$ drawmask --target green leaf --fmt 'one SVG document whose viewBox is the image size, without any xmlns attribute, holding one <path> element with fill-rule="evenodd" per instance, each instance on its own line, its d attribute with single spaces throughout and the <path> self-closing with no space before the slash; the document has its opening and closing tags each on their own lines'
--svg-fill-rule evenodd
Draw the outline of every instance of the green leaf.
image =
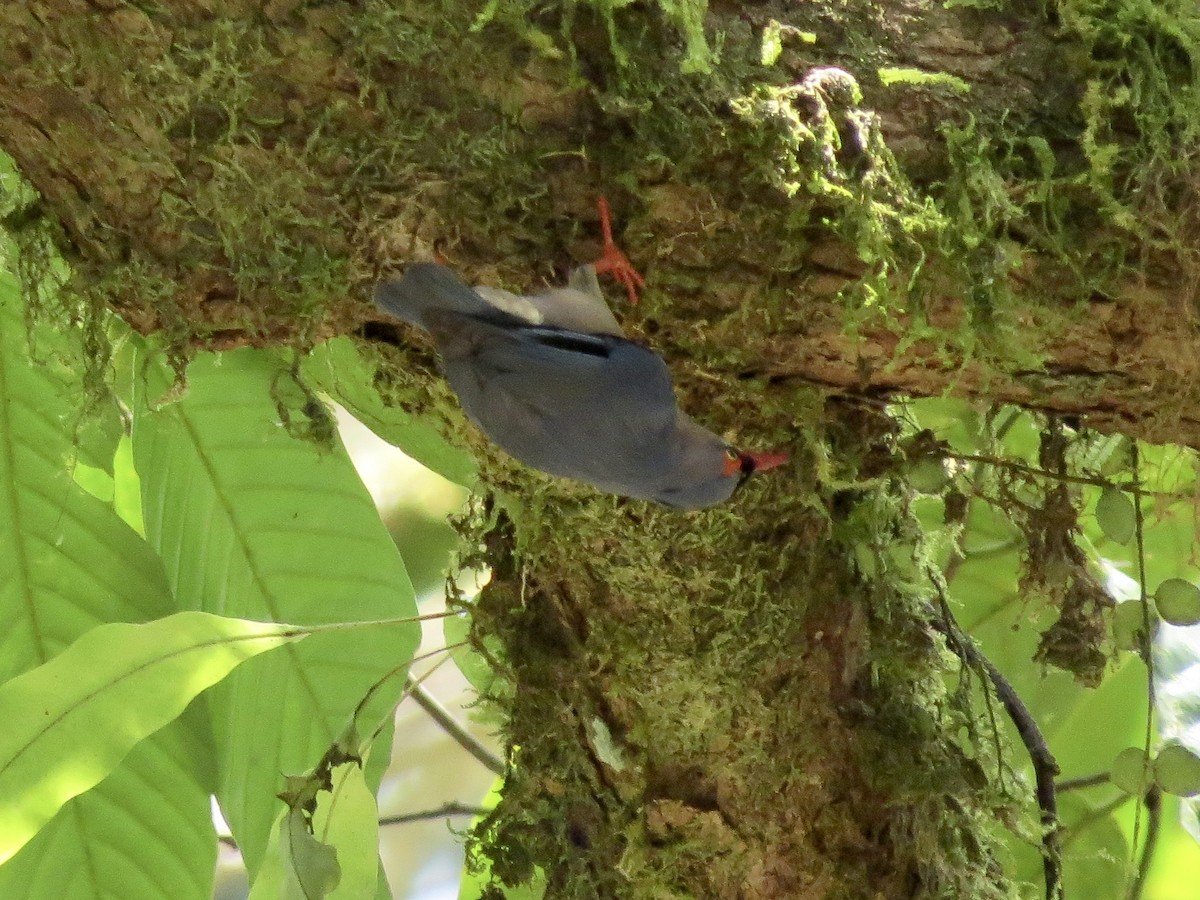
<svg viewBox="0 0 1200 900">
<path fill-rule="evenodd" d="M 1128 747 L 1118 753 L 1111 766 L 1110 777 L 1111 782 L 1125 792 L 1140 797 L 1144 792 L 1150 780 L 1150 761 L 1144 749 L 1140 747 Z"/>
<path fill-rule="evenodd" d="M 0 737 L 0 795 L 7 799 L 0 807 L 0 862 L 6 861 L 70 800 L 103 780 L 138 742 L 180 715 L 191 700 L 248 658 L 303 636 L 286 626 L 241 621 L 197 613 L 182 613 L 146 624 L 111 623 L 94 628 L 49 662 L 6 682 L 0 689 L 0 721 L 7 723 Z"/>
<path fill-rule="evenodd" d="M 113 502 L 114 510 L 136 533 L 144 538 L 145 530 L 141 505 L 141 485 L 133 460 L 132 442 L 127 436 L 119 442 L 114 461 L 114 495 Z"/>
<path fill-rule="evenodd" d="M 1169 578 L 1160 583 L 1155 593 L 1155 605 L 1161 617 L 1170 624 L 1181 626 L 1193 625 L 1200 621 L 1200 589 L 1190 582 L 1181 578 Z"/>
<path fill-rule="evenodd" d="M 332 792 L 320 794 L 313 818 L 313 828 L 316 837 L 336 850 L 341 872 L 341 881 L 331 896 L 337 900 L 356 900 L 372 896 L 377 886 L 379 867 L 379 844 L 378 809 L 373 792 L 369 788 L 364 776 L 364 768 L 352 763 L 337 767 L 334 771 Z"/>
<path fill-rule="evenodd" d="M 920 493 L 929 494 L 938 494 L 948 485 L 950 479 L 942 459 L 931 457 L 922 457 L 907 467 L 907 478 L 912 489 Z"/>
<path fill-rule="evenodd" d="M 469 615 L 464 612 L 443 618 L 443 635 L 447 646 L 462 644 L 452 652 L 452 658 L 462 674 L 478 693 L 486 695 L 491 691 L 495 678 L 495 674 L 485 658 L 466 642 L 469 638 L 471 623 Z M 494 648 L 499 652 L 498 640 Z"/>
<path fill-rule="evenodd" d="M 1136 520 L 1134 505 L 1126 493 L 1119 489 L 1110 487 L 1105 489 L 1098 500 L 1095 513 L 1098 525 L 1106 536 L 1117 544 L 1126 545 L 1134 535 Z"/>
<path fill-rule="evenodd" d="M 311 820 L 311 831 L 302 807 L 293 807 L 281 813 L 250 895 L 250 900 L 272 900 L 281 896 L 303 899 L 331 897 L 335 900 L 357 900 L 375 895 L 381 875 L 378 847 L 378 807 L 364 774 L 365 769 L 352 762 L 334 767 L 331 788 L 318 783 L 312 784 L 316 807 Z M 295 786 L 303 786 L 308 778 L 318 777 L 310 774 L 289 779 Z"/>
<path fill-rule="evenodd" d="M 1145 645 L 1145 625 L 1147 620 L 1141 602 L 1137 600 L 1127 600 L 1116 604 L 1111 613 L 1111 629 L 1115 646 L 1120 650 L 1139 651 Z M 1151 630 L 1154 631 L 1159 620 L 1153 608 L 1151 608 L 1149 618 Z"/>
<path fill-rule="evenodd" d="M 388 619 L 416 614 L 413 594 L 400 557 L 339 441 L 327 450 L 289 435 L 276 404 L 289 368 L 276 353 L 242 349 L 233 353 L 199 355 L 188 368 L 188 387 L 179 400 L 152 411 L 134 400 L 134 454 L 143 489 L 143 508 L 148 540 L 162 554 L 171 585 L 181 605 L 246 618 L 307 624 Z M 252 874 L 257 871 L 277 816 L 281 773 L 310 771 L 345 728 L 361 699 L 383 678 L 387 684 L 373 693 L 361 718 L 364 731 L 388 715 L 403 689 L 405 668 L 420 638 L 419 623 L 402 623 L 316 635 L 304 644 L 252 661 L 207 695 L 218 752 L 218 800 Z M 135 359 L 129 370 L 139 372 L 145 366 Z M 295 422 L 303 411 L 285 410 Z"/>
<path fill-rule="evenodd" d="M 304 375 L 330 395 L 375 433 L 433 471 L 458 484 L 471 487 L 477 479 L 477 465 L 471 454 L 462 448 L 453 446 L 431 425 L 415 417 L 401 407 L 388 404 L 375 387 L 376 369 L 363 357 L 355 343 L 346 337 L 338 337 L 316 347 L 303 363 Z"/>
<path fill-rule="evenodd" d="M 1155 781 L 1164 792 L 1181 797 L 1189 797 L 1200 794 L 1200 757 L 1182 744 L 1174 741 L 1168 743 L 1160 750 L 1153 763 L 1153 772 Z"/>
<path fill-rule="evenodd" d="M 79 334 L 69 326 L 28 325 L 14 278 L 0 272 L 0 548 L 0 618 L 5 624 L 5 638 L 0 656 L 0 681 L 47 662 L 92 628 L 106 621 L 139 621 L 167 616 L 174 608 L 161 563 L 148 546 L 116 516 L 110 506 L 83 491 L 69 474 L 86 397 L 81 378 L 83 352 Z M 119 896 L 124 900 L 158 900 L 166 890 L 176 900 L 202 900 L 211 896 L 215 847 L 209 797 L 211 790 L 207 753 L 211 740 L 205 721 L 190 714 L 142 741 L 102 783 L 75 798 L 0 870 L 0 897 L 33 897 L 70 871 L 73 896 Z M 102 658 L 119 652 L 119 648 L 105 648 Z"/>
<path fill-rule="evenodd" d="M 316 839 L 310 832 L 308 822 L 302 811 L 291 808 L 285 817 L 281 826 L 281 844 L 284 849 L 284 863 L 286 875 L 284 897 L 300 900 L 323 900 L 334 892 L 341 880 L 341 871 L 336 852 L 333 847 Z M 358 894 L 361 898 L 370 894 Z"/>
</svg>

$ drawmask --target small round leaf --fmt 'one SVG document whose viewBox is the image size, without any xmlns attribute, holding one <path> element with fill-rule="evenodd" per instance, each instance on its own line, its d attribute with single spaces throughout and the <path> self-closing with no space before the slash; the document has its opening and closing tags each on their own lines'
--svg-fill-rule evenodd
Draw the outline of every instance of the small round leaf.
<svg viewBox="0 0 1200 900">
<path fill-rule="evenodd" d="M 1144 629 L 1145 620 L 1141 603 L 1135 599 L 1117 603 L 1112 612 L 1111 627 L 1114 643 L 1118 650 L 1139 651 L 1145 642 Z M 1152 631 L 1156 628 L 1157 618 L 1152 608 L 1150 618 Z"/>
<path fill-rule="evenodd" d="M 1200 757 L 1179 742 L 1169 742 L 1160 751 L 1153 764 L 1154 776 L 1156 782 L 1165 793 L 1185 797 L 1193 796 L 1200 793 Z"/>
<path fill-rule="evenodd" d="M 1179 578 L 1171 578 L 1160 583 L 1155 593 L 1156 606 L 1162 618 L 1173 625 L 1193 625 L 1200 621 L 1200 589 L 1187 580 Z"/>
<path fill-rule="evenodd" d="M 1130 450 L 1131 452 L 1132 443 L 1128 437 L 1122 436 L 1111 436 L 1105 440 L 1105 445 L 1101 450 L 1103 461 L 1100 466 L 1099 473 L 1102 477 L 1111 478 L 1130 470 L 1132 462 Z"/>
<path fill-rule="evenodd" d="M 931 457 L 925 457 L 918 460 L 909 467 L 907 474 L 909 484 L 915 491 L 925 494 L 936 494 L 941 492 L 950 480 L 943 460 Z"/>
<path fill-rule="evenodd" d="M 1110 780 L 1114 785 L 1127 793 L 1140 796 L 1144 791 L 1150 779 L 1150 764 L 1146 753 L 1141 747 L 1128 747 L 1120 752 L 1114 760 L 1110 773 Z"/>
<path fill-rule="evenodd" d="M 1099 527 L 1108 538 L 1121 545 L 1127 544 L 1134 535 L 1135 527 L 1135 512 L 1133 503 L 1124 492 L 1116 488 L 1111 487 L 1104 490 L 1097 504 L 1095 512 Z"/>
</svg>

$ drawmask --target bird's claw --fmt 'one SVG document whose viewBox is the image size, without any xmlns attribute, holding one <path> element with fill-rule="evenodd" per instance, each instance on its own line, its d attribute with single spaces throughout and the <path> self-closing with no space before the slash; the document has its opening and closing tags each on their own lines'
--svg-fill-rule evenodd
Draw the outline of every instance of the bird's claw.
<svg viewBox="0 0 1200 900">
<path fill-rule="evenodd" d="M 645 286 L 645 280 L 625 254 L 616 244 L 613 238 L 609 205 L 606 197 L 599 197 L 598 204 L 603 240 L 603 249 L 600 258 L 595 261 L 594 268 L 597 273 L 607 273 L 624 285 L 631 303 L 636 304 L 639 298 L 637 292 Z"/>
</svg>

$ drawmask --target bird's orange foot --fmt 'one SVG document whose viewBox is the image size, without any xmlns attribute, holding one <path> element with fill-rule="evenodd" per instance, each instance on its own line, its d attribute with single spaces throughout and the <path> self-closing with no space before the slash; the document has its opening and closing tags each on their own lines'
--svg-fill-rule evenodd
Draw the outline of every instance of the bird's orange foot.
<svg viewBox="0 0 1200 900">
<path fill-rule="evenodd" d="M 597 273 L 608 273 L 625 286 L 631 303 L 636 304 L 638 300 L 638 291 L 645 287 L 645 279 L 636 269 L 626 255 L 615 243 L 612 233 L 610 209 L 606 197 L 599 197 L 598 204 L 603 240 L 602 256 L 593 264 Z"/>
</svg>

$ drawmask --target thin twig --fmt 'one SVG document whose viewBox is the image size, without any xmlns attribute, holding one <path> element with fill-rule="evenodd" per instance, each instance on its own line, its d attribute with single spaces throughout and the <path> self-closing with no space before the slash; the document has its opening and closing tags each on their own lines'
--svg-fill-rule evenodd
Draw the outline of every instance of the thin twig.
<svg viewBox="0 0 1200 900">
<path fill-rule="evenodd" d="M 1035 776 L 1037 801 L 1041 815 L 1045 895 L 1048 900 L 1063 900 L 1056 791 L 1054 779 L 1059 774 L 1059 768 L 1035 720 L 1011 684 L 968 636 L 961 632 L 946 605 L 942 613 L 951 617 L 947 620 L 940 620 L 935 616 L 930 616 L 930 625 L 946 637 L 951 648 L 962 658 L 964 663 L 982 668 L 990 680 L 997 695 L 1017 730 L 1030 757 Z"/>
<path fill-rule="evenodd" d="M 1139 861 L 1136 875 L 1130 893 L 1130 900 L 1140 900 L 1153 860 L 1161 824 L 1161 789 L 1156 785 L 1150 785 L 1142 799 L 1147 811 L 1147 825 L 1145 841 Z"/>
<path fill-rule="evenodd" d="M 1178 499 L 1190 499 L 1190 495 L 1166 491 L 1145 491 L 1136 482 L 1132 485 L 1116 482 L 1106 478 L 1072 475 L 1050 471 L 1002 457 L 993 457 L 975 454 L 962 454 L 940 449 L 939 455 L 964 462 L 973 462 L 988 465 L 1058 482 L 1098 487 L 1105 489 L 1115 488 L 1139 497 Z"/>
<path fill-rule="evenodd" d="M 386 826 L 438 819 L 454 816 L 465 816 L 478 817 L 491 812 L 489 808 L 452 801 L 444 804 L 439 808 L 410 813 L 379 817 L 378 823 L 381 827 Z"/>
<path fill-rule="evenodd" d="M 488 807 L 477 806 L 454 801 L 450 801 L 437 808 L 410 813 L 378 817 L 377 823 L 379 827 L 438 819 L 454 816 L 465 816 L 478 817 L 486 814 L 491 811 Z M 231 835 L 218 835 L 218 842 L 234 850 L 240 849 Z"/>
<path fill-rule="evenodd" d="M 460 722 L 431 694 L 409 675 L 408 689 L 412 697 L 433 720 L 456 742 L 493 773 L 501 776 L 506 772 L 504 762 L 466 730 Z"/>
<path fill-rule="evenodd" d="M 405 672 L 406 685 L 393 706 L 393 711 L 407 698 L 412 688 L 431 676 L 450 659 L 453 650 L 466 645 L 464 641 L 441 647 L 415 656 L 394 668 L 371 686 L 360 701 L 355 711 L 353 719 L 356 723 L 359 716 L 372 696 L 388 679 L 401 672 Z M 433 657 L 439 654 L 446 654 L 418 677 L 411 675 L 411 664 Z M 393 719 L 385 718 L 379 722 L 363 746 L 369 746 L 374 742 Z"/>
<path fill-rule="evenodd" d="M 1138 581 L 1143 624 L 1141 652 L 1146 666 L 1147 690 L 1147 708 L 1144 733 L 1144 747 L 1148 750 L 1152 743 L 1155 708 L 1155 676 L 1152 640 L 1153 634 L 1146 577 L 1144 535 L 1144 515 L 1140 493 L 1135 493 L 1133 499 L 1135 515 L 1135 540 Z M 1154 847 L 1149 834 L 1133 882 L 1129 884 L 1128 900 L 1134 900 L 1140 892 L 1144 875 L 1143 868 L 1148 869 L 1152 861 L 1149 853 Z M 1141 487 L 1139 444 L 1135 441 L 1130 444 L 1131 466 L 1133 471 L 1134 485 Z M 1135 812 L 1131 852 L 1136 853 L 1140 835 L 1142 806 L 1139 804 Z M 1151 817 L 1157 819 L 1157 803 Z M 1157 822 L 1155 828 L 1155 842 L 1157 834 Z"/>
<path fill-rule="evenodd" d="M 973 673 L 972 664 L 969 659 L 971 651 L 964 645 L 968 639 L 964 637 L 950 608 L 944 583 L 936 580 L 934 572 L 929 572 L 931 580 L 937 587 L 942 619 L 935 627 L 946 637 L 967 673 Z M 1005 766 L 1000 730 L 995 712 L 992 693 L 984 690 L 983 694 L 988 714 L 997 765 L 997 783 L 1003 791 Z"/>
<path fill-rule="evenodd" d="M 1110 773 L 1106 772 L 1095 773 L 1095 774 L 1068 779 L 1063 779 L 1056 782 L 1056 790 L 1060 794 L 1074 790 L 1084 789 L 1111 783 Z"/>
</svg>

